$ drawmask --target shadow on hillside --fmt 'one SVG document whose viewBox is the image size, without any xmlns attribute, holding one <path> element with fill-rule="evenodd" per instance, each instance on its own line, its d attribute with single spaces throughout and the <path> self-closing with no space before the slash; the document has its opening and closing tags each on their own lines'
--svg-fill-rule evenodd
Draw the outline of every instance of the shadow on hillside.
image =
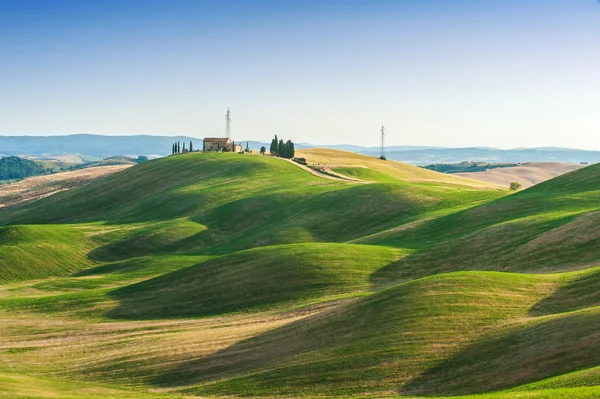
<svg viewBox="0 0 600 399">
<path fill-rule="evenodd" d="M 567 282 L 551 295 L 541 301 L 531 309 L 530 314 L 534 316 L 548 315 L 572 311 L 596 306 L 600 305 L 600 290 L 597 289 L 600 285 L 600 267 L 596 267 L 582 272 L 571 281 Z"/>
<path fill-rule="evenodd" d="M 237 377 L 266 370 L 278 364 L 283 364 L 291 359 L 307 353 L 314 349 L 326 345 L 327 341 L 334 341 L 337 333 L 323 328 L 332 315 L 343 313 L 348 304 L 342 303 L 334 308 L 307 317 L 241 341 L 200 359 L 189 361 L 167 370 L 162 374 L 155 377 L 150 383 L 160 387 L 168 387 L 201 383 L 220 380 L 226 378 Z M 316 339 L 307 340 L 305 336 L 312 336 Z M 276 389 L 274 386 L 268 389 Z"/>
<path fill-rule="evenodd" d="M 560 248 L 554 245 L 548 245 L 548 241 L 542 237 L 546 234 L 551 235 L 576 219 L 578 214 L 552 219 L 532 220 L 528 219 L 511 221 L 492 225 L 479 226 L 467 234 L 449 235 L 443 232 L 439 234 L 445 238 L 434 244 L 429 241 L 427 246 L 421 247 L 415 252 L 379 270 L 373 274 L 371 282 L 377 287 L 383 287 L 387 285 L 430 275 L 459 271 L 478 271 L 535 272 L 541 270 L 545 272 L 567 270 L 582 263 L 582 256 L 577 255 L 584 253 L 585 258 L 584 262 L 600 261 L 600 239 L 593 234 L 585 240 L 578 236 L 572 239 L 559 240 Z M 457 215 L 449 215 L 429 222 L 433 226 L 447 226 L 446 221 L 438 219 L 446 218 L 450 222 L 456 220 Z M 423 230 L 431 229 L 430 225 Z"/>
<path fill-rule="evenodd" d="M 222 255 L 232 252 L 262 246 L 307 242 L 344 242 L 359 238 L 378 230 L 392 227 L 417 214 L 419 210 L 416 204 L 398 195 L 392 185 L 380 185 L 376 190 L 361 186 L 350 186 L 346 188 L 307 195 L 303 192 L 273 193 L 241 199 L 217 206 L 202 214 L 190 217 L 190 221 L 205 227 L 203 231 L 176 239 L 153 226 L 144 227 L 90 252 L 89 257 L 94 260 L 113 261 L 154 254 L 193 253 L 201 254 Z M 385 204 L 374 208 L 373 203 Z"/>
<path fill-rule="evenodd" d="M 490 392 L 513 387 L 579 370 L 600 365 L 600 346 L 597 344 L 600 338 L 600 312 L 596 309 L 539 322 L 535 321 L 509 329 L 500 335 L 492 334 L 486 339 L 476 342 L 407 384 L 399 393 L 409 395 L 460 395 Z"/>
<path fill-rule="evenodd" d="M 213 316 L 243 312 L 269 310 L 276 308 L 296 307 L 358 292 L 363 292 L 370 289 L 369 276 L 373 271 L 385 266 L 396 255 L 391 249 L 384 254 L 378 249 L 365 247 L 364 252 L 359 245 L 341 244 L 298 244 L 256 249 L 232 254 L 189 266 L 111 291 L 108 295 L 119 301 L 118 306 L 106 314 L 110 318 L 138 320 Z M 108 273 L 127 268 L 129 273 L 134 273 L 144 265 L 132 261 L 124 261 L 99 267 L 85 273 Z M 150 265 L 151 270 L 158 270 L 158 265 Z"/>
</svg>

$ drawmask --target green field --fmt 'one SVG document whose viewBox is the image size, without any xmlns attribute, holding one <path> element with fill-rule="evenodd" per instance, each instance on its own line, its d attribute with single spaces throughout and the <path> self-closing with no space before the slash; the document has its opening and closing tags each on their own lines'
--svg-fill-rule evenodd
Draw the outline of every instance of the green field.
<svg viewBox="0 0 600 399">
<path fill-rule="evenodd" d="M 223 397 L 384 398 L 600 398 L 600 165 L 587 167 L 514 194 L 491 185 L 397 163 L 333 150 L 308 150 L 298 154 L 352 180 L 320 177 L 284 160 L 257 155 L 191 153 L 153 160 L 98 179 L 86 185 L 7 210 L 0 209 L 0 398 L 219 398 Z"/>
</svg>

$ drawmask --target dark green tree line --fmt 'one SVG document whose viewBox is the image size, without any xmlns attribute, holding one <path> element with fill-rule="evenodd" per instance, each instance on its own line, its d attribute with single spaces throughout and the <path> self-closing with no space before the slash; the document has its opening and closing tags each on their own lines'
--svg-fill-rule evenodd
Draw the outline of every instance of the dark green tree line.
<svg viewBox="0 0 600 399">
<path fill-rule="evenodd" d="M 283 139 L 279 139 L 276 134 L 271 143 L 270 150 L 271 155 L 289 159 L 293 158 L 295 156 L 295 152 L 294 143 L 290 140 L 284 143 Z"/>
<path fill-rule="evenodd" d="M 0 158 L 0 180 L 5 180 L 20 179 L 32 176 L 43 175 L 51 172 L 51 170 L 45 168 L 41 165 L 33 161 L 24 159 L 14 156 Z"/>
</svg>

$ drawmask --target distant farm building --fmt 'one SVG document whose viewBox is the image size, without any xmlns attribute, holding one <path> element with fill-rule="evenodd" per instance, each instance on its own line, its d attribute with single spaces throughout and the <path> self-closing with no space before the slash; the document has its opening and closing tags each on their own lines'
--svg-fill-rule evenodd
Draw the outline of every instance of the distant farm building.
<svg viewBox="0 0 600 399">
<path fill-rule="evenodd" d="M 244 150 L 241 145 L 237 144 L 229 138 L 204 138 L 204 151 L 215 151 L 236 152 L 240 152 Z"/>
</svg>

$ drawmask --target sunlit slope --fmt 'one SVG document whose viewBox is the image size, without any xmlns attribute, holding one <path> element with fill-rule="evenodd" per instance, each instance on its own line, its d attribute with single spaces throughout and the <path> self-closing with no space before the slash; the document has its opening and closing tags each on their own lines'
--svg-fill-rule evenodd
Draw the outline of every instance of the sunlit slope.
<svg viewBox="0 0 600 399">
<path fill-rule="evenodd" d="M 360 166 L 365 167 L 392 177 L 401 181 L 414 182 L 436 182 L 453 184 L 488 189 L 505 189 L 505 187 L 492 183 L 483 182 L 472 179 L 440 173 L 395 161 L 391 160 L 384 161 L 374 157 L 343 151 L 329 149 L 315 148 L 301 150 L 296 152 L 296 157 L 304 157 L 309 164 L 321 164 L 333 168 L 340 168 L 356 166 Z"/>
<path fill-rule="evenodd" d="M 376 243 L 414 249 L 414 254 L 385 269 L 391 274 L 379 274 L 387 281 L 394 276 L 399 280 L 452 270 L 476 269 L 487 270 L 526 271 L 565 270 L 575 267 L 586 267 L 600 262 L 600 165 L 594 165 L 553 179 L 518 193 L 475 207 L 460 211 L 402 229 L 394 229 L 357 241 L 365 243 Z"/>
<path fill-rule="evenodd" d="M 27 223 L 104 222 L 113 223 L 169 220 L 185 216 L 190 217 L 202 210 L 213 208 L 223 203 L 248 196 L 293 186 L 287 182 L 325 189 L 331 183 L 323 179 L 313 178 L 305 172 L 291 165 L 269 157 L 246 157 L 235 154 L 189 154 L 164 158 L 140 164 L 121 172 L 95 181 L 86 187 L 55 195 L 10 213 L 1 213 L 2 219 L 11 223 L 21 219 Z M 54 212 L 46 212 L 50 207 Z"/>
<path fill-rule="evenodd" d="M 91 262 L 87 259 L 86 254 L 90 247 L 84 232 L 72 226 L 22 226 L 18 225 L 0 227 L 0 282 L 5 281 L 30 279 L 61 275 L 79 270 L 90 266 Z"/>
<path fill-rule="evenodd" d="M 98 222 L 107 225 L 131 226 L 130 235 L 121 231 L 94 239 L 107 245 L 94 252 L 93 257 L 98 260 L 112 260 L 157 253 L 200 251 L 223 254 L 259 246 L 304 242 L 343 242 L 381 231 L 434 212 L 447 212 L 456 207 L 470 206 L 501 197 L 503 192 L 443 183 L 412 183 L 400 181 L 363 185 L 329 180 L 314 176 L 285 161 L 264 156 L 242 156 L 235 154 L 190 154 L 151 161 L 94 182 L 84 188 L 58 194 L 9 212 L 0 212 L 0 223 L 79 223 Z M 181 238 L 162 241 L 153 238 L 170 236 L 174 233 Z M 185 228 L 177 234 L 179 223 Z"/>
</svg>

